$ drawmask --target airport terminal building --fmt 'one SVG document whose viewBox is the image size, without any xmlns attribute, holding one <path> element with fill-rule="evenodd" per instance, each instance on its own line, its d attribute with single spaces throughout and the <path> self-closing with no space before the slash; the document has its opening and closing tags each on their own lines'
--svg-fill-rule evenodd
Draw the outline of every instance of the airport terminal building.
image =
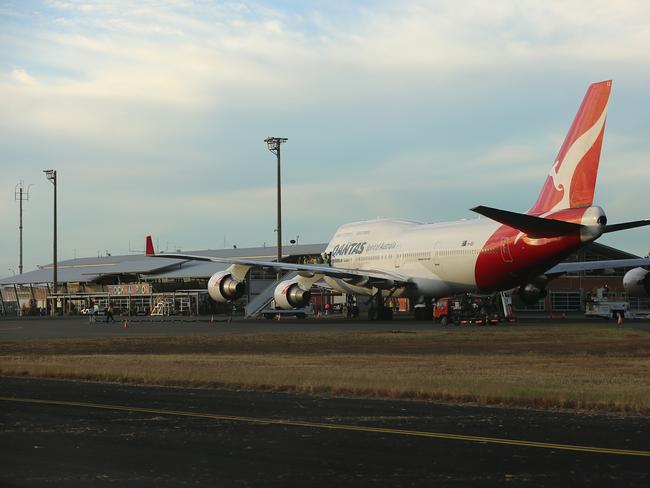
<svg viewBox="0 0 650 488">
<path fill-rule="evenodd" d="M 55 306 L 60 313 L 75 314 L 95 305 L 105 307 L 109 305 L 119 313 L 148 315 L 193 314 L 215 313 L 227 311 L 223 305 L 214 303 L 207 295 L 207 281 L 216 272 L 225 270 L 229 265 L 219 263 L 147 256 L 142 254 L 72 259 L 59 262 L 57 268 L 58 294 L 54 294 L 52 289 L 53 271 L 51 263 L 36 270 L 0 280 L 0 313 L 7 315 L 24 314 L 47 314 Z M 267 261 L 277 259 L 275 247 L 190 251 L 189 254 L 212 257 L 257 259 Z M 276 281 L 275 271 L 258 268 L 253 268 L 249 274 L 248 287 L 240 305 L 244 305 Z M 287 246 L 283 248 L 283 260 L 289 262 L 308 262 L 319 257 L 325 248 L 325 244 Z"/>
<path fill-rule="evenodd" d="M 52 264 L 43 266 L 36 270 L 0 280 L 0 314 L 7 316 L 23 314 L 48 314 L 54 306 L 58 313 L 78 314 L 96 305 L 103 307 L 110 305 L 117 313 L 128 315 L 189 315 L 230 312 L 229 307 L 213 302 L 208 296 L 206 289 L 208 279 L 216 272 L 226 270 L 227 264 L 140 255 L 123 255 L 74 259 L 58 262 L 58 294 L 52 292 Z M 650 309 L 649 299 L 627 297 L 622 286 L 622 278 L 627 268 L 610 269 L 572 273 L 552 280 L 547 288 L 549 295 L 532 306 L 523 304 L 515 294 L 512 299 L 515 310 L 554 313 L 581 313 L 598 288 L 604 288 L 611 299 L 629 301 L 632 310 Z M 247 304 L 273 287 L 276 280 L 275 271 L 254 267 L 250 272 L 245 295 L 235 306 L 237 313 L 242 313 Z M 186 254 L 215 257 L 276 260 L 276 247 L 258 247 L 192 251 Z M 592 243 L 569 257 L 566 261 L 586 261 L 634 258 L 638 256 L 598 243 Z M 293 245 L 283 247 L 283 260 L 289 262 L 318 262 L 327 245 L 323 244 Z M 323 287 L 313 293 L 312 301 L 319 308 L 326 303 L 345 302 L 344 298 Z M 400 299 L 400 310 L 407 310 L 412 306 L 407 299 Z"/>
</svg>

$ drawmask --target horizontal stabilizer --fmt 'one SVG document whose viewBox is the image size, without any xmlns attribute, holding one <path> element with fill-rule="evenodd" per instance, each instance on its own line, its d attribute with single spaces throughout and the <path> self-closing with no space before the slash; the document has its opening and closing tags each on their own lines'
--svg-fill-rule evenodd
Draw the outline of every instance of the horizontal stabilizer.
<svg viewBox="0 0 650 488">
<path fill-rule="evenodd" d="M 640 221 L 635 221 L 617 224 L 607 225 L 603 233 L 615 232 L 628 229 L 645 226 L 650 225 L 650 220 L 638 220 Z"/>
<path fill-rule="evenodd" d="M 580 224 L 551 219 L 544 218 L 483 206 L 478 206 L 471 209 L 469 209 L 491 219 L 519 230 L 533 238 L 555 237 L 560 236 L 578 233 L 586 227 Z"/>
<path fill-rule="evenodd" d="M 596 261 L 574 262 L 566 262 L 560 263 L 545 272 L 546 275 L 560 275 L 566 273 L 571 273 L 583 271 L 607 269 L 624 268 L 644 266 L 650 266 L 650 258 L 632 258 L 630 259 L 623 259 Z"/>
</svg>

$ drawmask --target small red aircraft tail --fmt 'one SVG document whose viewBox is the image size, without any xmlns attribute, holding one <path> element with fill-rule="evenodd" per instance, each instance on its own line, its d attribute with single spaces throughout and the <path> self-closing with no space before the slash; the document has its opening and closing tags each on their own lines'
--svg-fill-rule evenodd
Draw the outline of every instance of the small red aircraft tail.
<svg viewBox="0 0 650 488">
<path fill-rule="evenodd" d="M 153 244 L 151 235 L 147 235 L 146 238 L 146 248 L 145 246 L 147 256 L 154 256 L 155 252 Z"/>
<path fill-rule="evenodd" d="M 581 105 L 569 130 L 535 204 L 527 213 L 535 215 L 547 214 L 562 209 L 587 207 L 592 205 L 604 132 L 608 103 L 612 81 L 608 80 L 590 85 Z"/>
</svg>

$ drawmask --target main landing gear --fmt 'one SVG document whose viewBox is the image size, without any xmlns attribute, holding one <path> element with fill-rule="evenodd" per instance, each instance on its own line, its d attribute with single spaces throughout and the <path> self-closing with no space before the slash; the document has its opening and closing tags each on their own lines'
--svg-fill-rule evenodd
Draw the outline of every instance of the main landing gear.
<svg viewBox="0 0 650 488">
<path fill-rule="evenodd" d="M 384 298 L 380 289 L 376 294 L 371 297 L 370 309 L 368 311 L 368 319 L 372 321 L 373 320 L 393 320 L 393 309 L 385 306 L 385 300 L 391 297 L 395 290 L 392 290 L 388 297 Z"/>
<path fill-rule="evenodd" d="M 419 321 L 426 320 L 433 320 L 433 310 L 432 299 L 428 297 L 420 297 L 420 299 L 414 308 L 415 319 Z"/>
</svg>

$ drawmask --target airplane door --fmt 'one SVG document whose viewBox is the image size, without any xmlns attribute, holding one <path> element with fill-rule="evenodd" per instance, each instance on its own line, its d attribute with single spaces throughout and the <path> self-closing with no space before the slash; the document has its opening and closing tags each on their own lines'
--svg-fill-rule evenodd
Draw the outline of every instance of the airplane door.
<svg viewBox="0 0 650 488">
<path fill-rule="evenodd" d="M 506 263 L 510 263 L 514 261 L 513 260 L 509 247 L 509 240 L 506 238 L 502 238 L 500 247 L 502 260 Z"/>
</svg>

